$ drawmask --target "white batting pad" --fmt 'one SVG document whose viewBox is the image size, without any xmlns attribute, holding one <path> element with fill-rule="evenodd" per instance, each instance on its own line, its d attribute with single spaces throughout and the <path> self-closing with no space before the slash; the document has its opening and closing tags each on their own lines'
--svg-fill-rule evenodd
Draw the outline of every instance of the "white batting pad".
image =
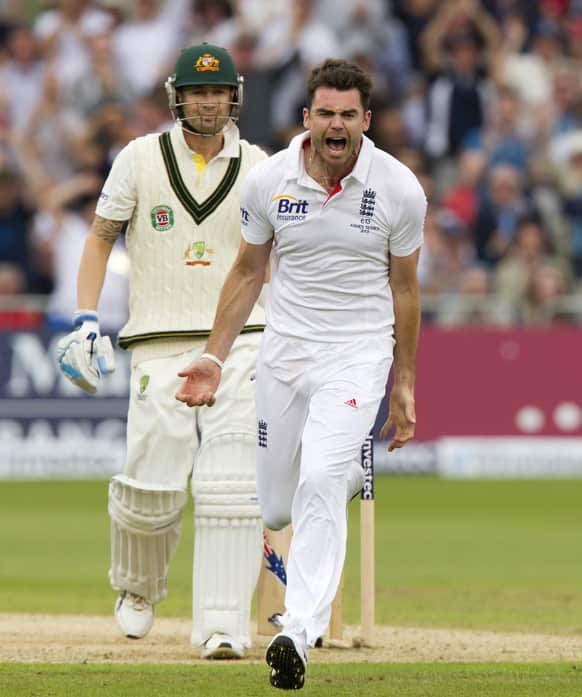
<svg viewBox="0 0 582 697">
<path fill-rule="evenodd" d="M 227 633 L 246 647 L 251 646 L 250 629 L 251 601 L 258 577 L 262 556 L 262 523 L 255 489 L 255 437 L 247 434 L 234 434 L 227 436 L 217 436 L 202 445 L 195 464 L 192 482 L 192 489 L 195 505 L 195 532 L 193 586 L 193 626 L 191 638 L 192 646 L 200 645 L 214 632 Z"/>
<path fill-rule="evenodd" d="M 144 597 L 151 603 L 155 603 L 166 597 L 168 565 L 178 541 L 181 527 L 182 511 L 187 499 L 186 490 L 142 483 L 123 475 L 115 475 L 110 482 L 108 508 L 111 521 L 111 565 L 109 576 L 112 587 L 116 590 L 127 590 Z"/>
</svg>

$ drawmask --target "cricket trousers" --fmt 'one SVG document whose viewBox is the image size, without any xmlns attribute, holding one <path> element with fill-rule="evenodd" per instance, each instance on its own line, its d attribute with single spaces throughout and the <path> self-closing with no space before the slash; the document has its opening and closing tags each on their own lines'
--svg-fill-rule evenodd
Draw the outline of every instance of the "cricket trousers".
<svg viewBox="0 0 582 697">
<path fill-rule="evenodd" d="M 256 404 L 258 427 L 257 468 L 257 489 L 263 520 L 268 528 L 279 529 L 292 522 L 293 536 L 288 558 L 285 612 L 282 620 L 284 631 L 300 637 L 310 645 L 325 633 L 330 619 L 331 605 L 338 587 L 345 558 L 347 530 L 346 511 L 348 473 L 355 460 L 359 461 L 362 444 L 374 423 L 380 403 L 384 395 L 393 353 L 392 336 L 357 338 L 353 342 L 329 344 L 289 339 L 266 329 L 257 364 Z"/>
</svg>

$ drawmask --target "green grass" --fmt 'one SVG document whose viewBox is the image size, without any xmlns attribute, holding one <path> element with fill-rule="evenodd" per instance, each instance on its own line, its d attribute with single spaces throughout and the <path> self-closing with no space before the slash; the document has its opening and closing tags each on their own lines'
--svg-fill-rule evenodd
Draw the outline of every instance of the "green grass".
<svg viewBox="0 0 582 697">
<path fill-rule="evenodd" d="M 426 478 L 377 478 L 376 529 L 376 612 L 378 624 L 533 631 L 582 634 L 582 505 L 582 481 L 545 480 L 537 481 L 455 481 Z M 114 597 L 107 582 L 109 525 L 106 510 L 107 482 L 1 482 L 0 493 L 0 611 L 22 612 L 110 614 Z M 159 606 L 159 616 L 190 616 L 192 534 L 192 505 L 186 511 L 181 543 L 170 571 L 170 597 Z M 358 622 L 358 503 L 350 506 L 350 534 L 344 598 L 344 618 L 347 623 Z"/>
<path fill-rule="evenodd" d="M 322 664 L 309 666 L 305 688 L 300 694 L 310 697 L 371 697 L 578 697 L 582 692 L 582 671 L 576 666 L 561 664 L 522 665 L 506 664 L 390 665 L 384 664 Z M 5 665 L 0 665 L 0 694 L 10 697 L 143 697 L 226 697 L 258 697 L 278 694 L 268 685 L 267 667 L 255 665 L 130 666 L 64 665 Z"/>
</svg>

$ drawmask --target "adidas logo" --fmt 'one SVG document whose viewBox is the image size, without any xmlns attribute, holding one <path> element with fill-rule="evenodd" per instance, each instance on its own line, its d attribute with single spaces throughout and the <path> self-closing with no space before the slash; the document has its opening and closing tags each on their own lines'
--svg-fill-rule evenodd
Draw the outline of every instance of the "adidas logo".
<svg viewBox="0 0 582 697">
<path fill-rule="evenodd" d="M 356 409 L 359 407 L 355 398 L 352 398 L 343 403 L 346 405 Z"/>
</svg>

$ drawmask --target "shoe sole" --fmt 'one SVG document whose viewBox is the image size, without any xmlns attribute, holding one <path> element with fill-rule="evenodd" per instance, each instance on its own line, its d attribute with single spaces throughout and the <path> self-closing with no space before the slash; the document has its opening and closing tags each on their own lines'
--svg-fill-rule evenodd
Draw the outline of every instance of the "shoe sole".
<svg viewBox="0 0 582 697">
<path fill-rule="evenodd" d="M 229 645 L 225 644 L 220 646 L 213 650 L 208 653 L 202 655 L 202 658 L 213 660 L 233 660 L 240 659 L 243 657 Z"/>
<path fill-rule="evenodd" d="M 281 637 L 268 647 L 266 655 L 266 662 L 271 667 L 270 680 L 272 686 L 281 689 L 289 690 L 294 689 L 301 689 L 304 685 L 305 666 L 297 652 L 292 640 L 286 637 Z"/>
</svg>

